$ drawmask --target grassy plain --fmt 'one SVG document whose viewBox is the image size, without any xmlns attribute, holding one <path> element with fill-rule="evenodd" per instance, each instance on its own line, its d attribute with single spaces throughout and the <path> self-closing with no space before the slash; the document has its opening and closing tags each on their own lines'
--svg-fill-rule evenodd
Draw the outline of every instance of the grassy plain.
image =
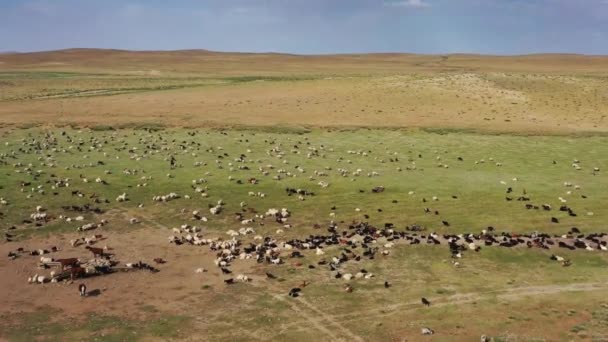
<svg viewBox="0 0 608 342">
<path fill-rule="evenodd" d="M 157 275 L 115 275 L 87 280 L 89 286 L 109 289 L 99 297 L 87 299 L 87 304 L 61 304 L 55 298 L 75 298 L 73 286 L 20 287 L 36 260 L 25 257 L 16 262 L 1 260 L 6 322 L 19 321 L 17 312 L 67 313 L 84 310 L 71 321 L 39 322 L 38 329 L 11 323 L 2 327 L 5 336 L 28 339 L 33 336 L 52 338 L 153 339 L 162 332 L 180 339 L 202 335 L 206 339 L 233 340 L 306 339 L 313 335 L 321 339 L 399 340 L 418 336 L 421 326 L 432 326 L 439 340 L 469 340 L 483 334 L 528 340 L 543 338 L 551 340 L 605 336 L 607 331 L 605 290 L 608 255 L 598 251 L 557 252 L 574 262 L 568 269 L 548 259 L 552 251 L 490 248 L 464 256 L 458 269 L 453 266 L 446 246 L 397 246 L 389 257 L 349 265 L 344 272 L 365 268 L 377 277 L 353 282 L 355 293 L 343 292 L 344 280 L 335 279 L 325 267 L 307 269 L 321 258 L 308 252 L 299 267 L 292 261 L 273 267 L 249 261 L 235 262 L 235 271 L 249 274 L 255 281 L 227 288 L 211 262 L 213 254 L 204 247 L 178 247 L 165 242 L 171 227 L 191 222 L 190 211 L 203 210 L 221 198 L 226 202 L 224 212 L 203 224 L 203 236 L 225 236 L 224 231 L 243 227 L 233 216 L 242 201 L 261 212 L 273 207 L 291 209 L 293 227 L 278 235 L 279 224 L 254 225 L 257 234 L 283 239 L 321 233 L 313 224 L 325 226 L 334 218 L 344 227 L 353 220 L 365 220 L 379 226 L 392 221 L 399 229 L 417 223 L 440 233 L 477 232 L 491 225 L 499 231 L 565 233 L 574 225 L 585 232 L 603 231 L 607 181 L 600 170 L 606 170 L 607 137 L 529 136 L 495 135 L 440 131 L 357 129 L 255 129 L 240 130 L 210 129 L 113 130 L 101 127 L 97 129 L 41 128 L 5 130 L 0 151 L 8 163 L 0 167 L 2 196 L 10 203 L 2 208 L 5 227 L 16 225 L 16 242 L 2 244 L 4 249 L 53 243 L 62 245 L 66 256 L 87 254 L 66 244 L 81 223 L 56 220 L 41 228 L 20 224 L 41 202 L 51 215 L 73 215 L 60 209 L 62 205 L 91 203 L 90 193 L 111 201 L 100 206 L 108 212 L 102 215 L 86 215 L 86 222 L 108 218 L 111 224 L 96 233 L 103 233 L 122 261 L 162 257 L 170 261 Z M 573 218 L 560 211 L 525 210 L 523 202 L 505 200 L 507 186 L 513 187 L 515 198 L 525 191 L 535 204 L 550 203 L 554 208 L 560 205 L 557 197 L 564 197 L 579 215 Z M 57 144 L 32 155 L 21 150 L 44 140 L 45 133 L 57 137 Z M 317 193 L 303 201 L 285 195 L 285 187 L 303 188 Z M 193 197 L 164 203 L 152 202 L 152 196 L 175 192 Z M 302 298 L 292 299 L 284 294 L 304 280 L 311 281 Z M 51 175 L 72 180 L 69 188 L 49 189 Z M 98 329 L 87 329 L 100 319 L 92 313 L 106 315 L 105 322 L 126 318 L 120 325 L 107 324 Z M 191 180 L 205 178 L 206 199 L 193 190 Z M 160 318 L 180 316 L 175 326 L 163 327 Z M 422 309 L 418 299 L 424 295 L 435 303 L 430 309 Z M 125 191 L 131 201 L 119 204 L 113 199 Z M 172 153 L 180 166 L 171 171 L 167 158 Z M 264 271 L 274 272 L 282 281 L 265 280 Z M 203 265 L 210 269 L 209 274 L 195 275 L 193 270 Z M 380 185 L 387 187 L 382 194 L 371 194 L 370 188 Z M 143 221 L 139 226 L 127 223 L 132 216 Z M 86 195 L 81 199 L 70 194 L 77 188 Z M 266 193 L 264 198 L 248 196 L 249 191 Z M 124 169 L 139 170 L 137 175 L 125 176 Z M 578 159 L 583 170 L 572 168 L 573 159 Z M 339 255 L 340 248 L 328 249 L 327 255 Z M 439 215 L 424 213 L 425 206 L 438 211 Z M 247 156 L 245 163 L 233 160 L 242 154 Z M 97 176 L 105 180 L 107 185 L 92 182 Z M 259 178 L 259 184 L 248 184 L 249 177 Z M 82 329 L 65 329 L 76 321 Z M 388 279 L 393 286 L 387 290 L 381 284 Z M 270 171 L 268 177 L 261 174 L 259 166 Z M 328 188 L 319 187 L 319 180 L 329 182 Z M 132 335 L 128 332 L 136 327 L 142 332 Z M 566 181 L 581 188 L 564 187 Z M 443 227 L 441 220 L 450 221 L 450 227 Z M 560 223 L 551 223 L 550 217 L 558 217 Z M 320 155 L 308 157 L 316 149 Z M 361 176 L 351 174 L 361 168 Z M 83 183 L 81 175 L 92 181 Z M 39 194 L 38 184 L 46 191 Z M 346 178 L 339 170 L 348 170 Z M 26 188 L 20 183 L 32 181 Z M 147 282 L 147 289 L 137 288 Z"/>
<path fill-rule="evenodd" d="M 199 51 L 164 52 L 138 52 L 77 49 L 42 53 L 0 55 L 0 112 L 4 124 L 77 124 L 93 126 L 110 122 L 119 125 L 161 122 L 165 125 L 183 127 L 248 125 L 259 126 L 277 125 L 387 127 L 457 128 L 499 132 L 566 133 L 605 132 L 608 127 L 608 58 L 599 56 L 557 55 L 539 55 L 506 57 L 463 55 L 432 56 L 399 54 L 304 56 L 273 54 L 236 54 Z"/>
<path fill-rule="evenodd" d="M 216 254 L 203 247 L 168 245 L 169 229 L 186 223 L 202 225 L 204 237 L 227 237 L 225 231 L 242 227 L 233 217 L 243 201 L 259 212 L 284 207 L 292 211 L 292 227 L 279 234 L 275 223 L 253 224 L 256 233 L 281 240 L 323 233 L 332 218 L 344 228 L 355 219 L 381 226 L 390 221 L 400 229 L 416 223 L 438 233 L 476 233 L 491 225 L 499 231 L 563 234 L 575 226 L 585 232 L 605 232 L 608 171 L 608 58 L 599 56 L 545 55 L 504 57 L 463 55 L 431 56 L 396 54 L 316 56 L 217 53 L 208 51 L 144 52 L 76 49 L 56 52 L 0 55 L 0 196 L 8 201 L 0 209 L 0 227 L 14 235 L 13 242 L 0 242 L 2 255 L 21 247 L 32 249 L 56 245 L 63 250 L 54 256 L 88 258 L 85 250 L 68 245 L 81 222 L 56 219 L 39 228 L 23 223 L 40 203 L 53 216 L 76 214 L 62 210 L 63 205 L 93 203 L 90 195 L 109 200 L 102 215 L 84 214 L 84 222 L 110 221 L 100 232 L 122 263 L 161 257 L 168 261 L 157 274 L 131 273 L 86 279 L 89 289 L 100 289 L 101 295 L 80 300 L 75 284 L 26 285 L 26 279 L 35 271 L 36 257 L 23 256 L 15 260 L 0 259 L 0 339 L 17 340 L 288 340 L 401 341 L 408 340 L 471 341 L 483 334 L 505 341 L 605 340 L 608 335 L 608 302 L 606 298 L 608 255 L 600 251 L 483 248 L 479 253 L 468 252 L 455 268 L 447 247 L 395 245 L 388 257 L 348 264 L 344 271 L 355 273 L 362 267 L 377 275 L 370 280 L 355 280 L 350 294 L 326 267 L 307 268 L 322 257 L 308 253 L 279 267 L 238 260 L 232 270 L 253 277 L 252 283 L 224 286 L 222 273 L 212 264 Z M 534 204 L 550 203 L 553 211 L 526 210 L 523 202 L 505 200 L 506 195 L 516 198 L 525 192 Z M 303 201 L 285 195 L 285 187 L 303 188 L 317 193 Z M 165 203 L 152 202 L 152 196 L 171 192 L 192 196 Z M 299 299 L 286 296 L 288 290 L 306 280 L 310 282 Z M 207 207 L 222 198 L 227 204 L 219 216 L 208 215 Z M 205 178 L 206 198 L 193 190 L 191 180 Z M 52 189 L 49 179 L 70 178 L 70 188 Z M 554 252 L 573 261 L 566 269 L 548 258 Z M 202 210 L 210 220 L 205 223 L 191 221 L 192 210 Z M 578 216 L 557 211 L 562 196 Z M 432 327 L 437 333 L 430 337 L 420 336 L 420 327 Z M 41 145 L 48 133 L 57 138 L 58 145 Z M 172 153 L 180 166 L 171 171 L 167 158 Z M 114 199 L 125 191 L 131 200 L 118 204 Z M 340 254 L 340 247 L 326 249 L 326 258 Z M 429 309 L 419 303 L 423 295 L 434 303 Z M 384 193 L 371 194 L 371 187 L 386 186 Z M 248 196 L 249 191 L 266 193 L 266 198 Z M 273 272 L 279 279 L 266 279 L 264 272 Z M 198 267 L 210 269 L 206 274 L 194 274 Z M 71 196 L 72 190 L 82 190 L 84 197 Z M 255 185 L 246 181 L 253 176 L 261 181 Z M 245 153 L 246 163 L 233 160 Z M 94 183 L 97 176 L 109 184 Z M 135 216 L 141 224 L 127 223 Z M 125 176 L 124 169 L 139 171 Z"/>
</svg>

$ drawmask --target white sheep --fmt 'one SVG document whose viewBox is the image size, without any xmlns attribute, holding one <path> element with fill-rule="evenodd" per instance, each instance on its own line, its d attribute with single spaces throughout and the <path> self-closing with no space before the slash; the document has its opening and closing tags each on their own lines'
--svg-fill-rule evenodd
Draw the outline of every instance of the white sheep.
<svg viewBox="0 0 608 342">
<path fill-rule="evenodd" d="M 222 208 L 220 205 L 216 205 L 218 206 L 211 207 L 209 210 L 212 215 L 217 215 L 221 212 Z"/>
<path fill-rule="evenodd" d="M 98 225 L 94 223 L 87 223 L 89 224 L 85 224 L 77 228 L 78 231 L 85 231 L 89 230 L 96 229 Z"/>
<path fill-rule="evenodd" d="M 30 215 L 30 218 L 36 221 L 41 221 L 46 220 L 47 216 L 47 214 L 43 212 L 42 213 L 38 212 Z"/>
<path fill-rule="evenodd" d="M 244 282 L 248 282 L 252 280 L 247 276 L 242 274 L 238 274 L 240 275 L 237 275 L 236 280 L 239 281 Z"/>
<path fill-rule="evenodd" d="M 434 334 L 434 330 L 431 329 L 426 327 L 424 327 L 421 329 L 421 333 L 424 335 L 432 335 Z"/>
<path fill-rule="evenodd" d="M 50 263 L 54 261 L 54 259 L 50 257 L 41 257 L 40 260 L 41 263 L 44 264 Z"/>
</svg>

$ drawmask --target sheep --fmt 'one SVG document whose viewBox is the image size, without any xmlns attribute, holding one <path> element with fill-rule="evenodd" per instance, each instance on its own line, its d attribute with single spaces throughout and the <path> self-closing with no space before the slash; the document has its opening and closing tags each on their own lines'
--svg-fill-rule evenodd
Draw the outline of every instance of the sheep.
<svg viewBox="0 0 608 342">
<path fill-rule="evenodd" d="M 153 201 L 162 202 L 168 202 L 172 200 L 180 198 L 181 197 L 177 194 L 173 192 L 170 193 L 166 195 L 154 196 L 152 197 Z"/>
<path fill-rule="evenodd" d="M 217 215 L 221 212 L 222 208 L 221 205 L 216 205 L 218 206 L 211 207 L 209 210 L 212 215 Z"/>
<path fill-rule="evenodd" d="M 195 273 L 202 273 L 206 272 L 206 269 L 204 268 L 197 268 L 195 271 Z"/>
<path fill-rule="evenodd" d="M 96 237 L 94 236 L 90 236 L 92 237 L 85 237 L 84 240 L 85 244 L 90 245 L 94 244 L 96 241 Z"/>
<path fill-rule="evenodd" d="M 353 277 L 353 275 L 349 273 L 345 273 L 347 274 L 342 275 L 342 278 L 347 281 L 351 280 Z"/>
<path fill-rule="evenodd" d="M 124 193 L 122 194 L 117 197 L 116 196 L 116 201 L 119 202 L 123 202 L 128 201 L 128 198 L 126 193 Z"/>
<path fill-rule="evenodd" d="M 47 282 L 47 278 L 43 276 L 37 275 L 37 274 L 32 277 L 28 278 L 28 282 L 31 283 L 35 283 L 42 284 L 46 282 Z"/>
<path fill-rule="evenodd" d="M 77 228 L 78 231 L 84 231 L 96 229 L 98 226 L 97 224 L 93 223 L 87 223 L 89 224 L 85 224 Z"/>
<path fill-rule="evenodd" d="M 247 276 L 242 274 L 238 274 L 240 275 L 237 275 L 236 280 L 239 281 L 243 282 L 247 283 L 245 282 L 250 282 L 251 280 L 252 279 Z"/>
<path fill-rule="evenodd" d="M 40 261 L 42 264 L 46 264 L 50 263 L 54 261 L 54 259 L 49 257 L 42 257 L 41 256 Z"/>
<path fill-rule="evenodd" d="M 243 235 L 254 234 L 255 232 L 253 228 L 249 227 L 245 228 L 243 228 L 239 229 L 239 234 Z"/>
<path fill-rule="evenodd" d="M 431 329 L 426 327 L 424 327 L 421 329 L 421 333 L 424 335 L 432 335 L 434 334 L 434 330 Z"/>
<path fill-rule="evenodd" d="M 43 213 L 38 212 L 30 215 L 30 218 L 34 220 L 35 221 L 46 221 L 47 217 L 47 213 L 41 212 Z"/>
</svg>

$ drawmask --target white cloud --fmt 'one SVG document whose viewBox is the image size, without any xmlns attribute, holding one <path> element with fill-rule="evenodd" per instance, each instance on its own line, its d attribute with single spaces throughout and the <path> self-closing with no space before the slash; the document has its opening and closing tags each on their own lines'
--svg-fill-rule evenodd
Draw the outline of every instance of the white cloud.
<svg viewBox="0 0 608 342">
<path fill-rule="evenodd" d="M 424 8 L 431 7 L 431 4 L 427 2 L 424 0 L 402 0 L 398 1 L 385 1 L 384 4 L 385 6 L 394 7 L 399 7 L 418 8 Z"/>
</svg>

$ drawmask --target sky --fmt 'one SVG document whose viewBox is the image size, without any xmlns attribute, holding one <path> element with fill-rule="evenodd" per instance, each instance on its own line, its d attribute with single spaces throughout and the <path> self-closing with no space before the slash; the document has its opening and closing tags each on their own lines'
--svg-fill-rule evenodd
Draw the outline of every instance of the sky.
<svg viewBox="0 0 608 342">
<path fill-rule="evenodd" d="M 542 53 L 608 54 L 608 0 L 165 0 L 0 0 L 0 51 L 16 51 L 23 52 L 72 48 L 109 48 L 135 50 L 205 49 L 218 51 L 275 52 L 306 54 L 393 52 L 441 54 L 446 53 L 475 53 L 504 55 Z"/>
</svg>

